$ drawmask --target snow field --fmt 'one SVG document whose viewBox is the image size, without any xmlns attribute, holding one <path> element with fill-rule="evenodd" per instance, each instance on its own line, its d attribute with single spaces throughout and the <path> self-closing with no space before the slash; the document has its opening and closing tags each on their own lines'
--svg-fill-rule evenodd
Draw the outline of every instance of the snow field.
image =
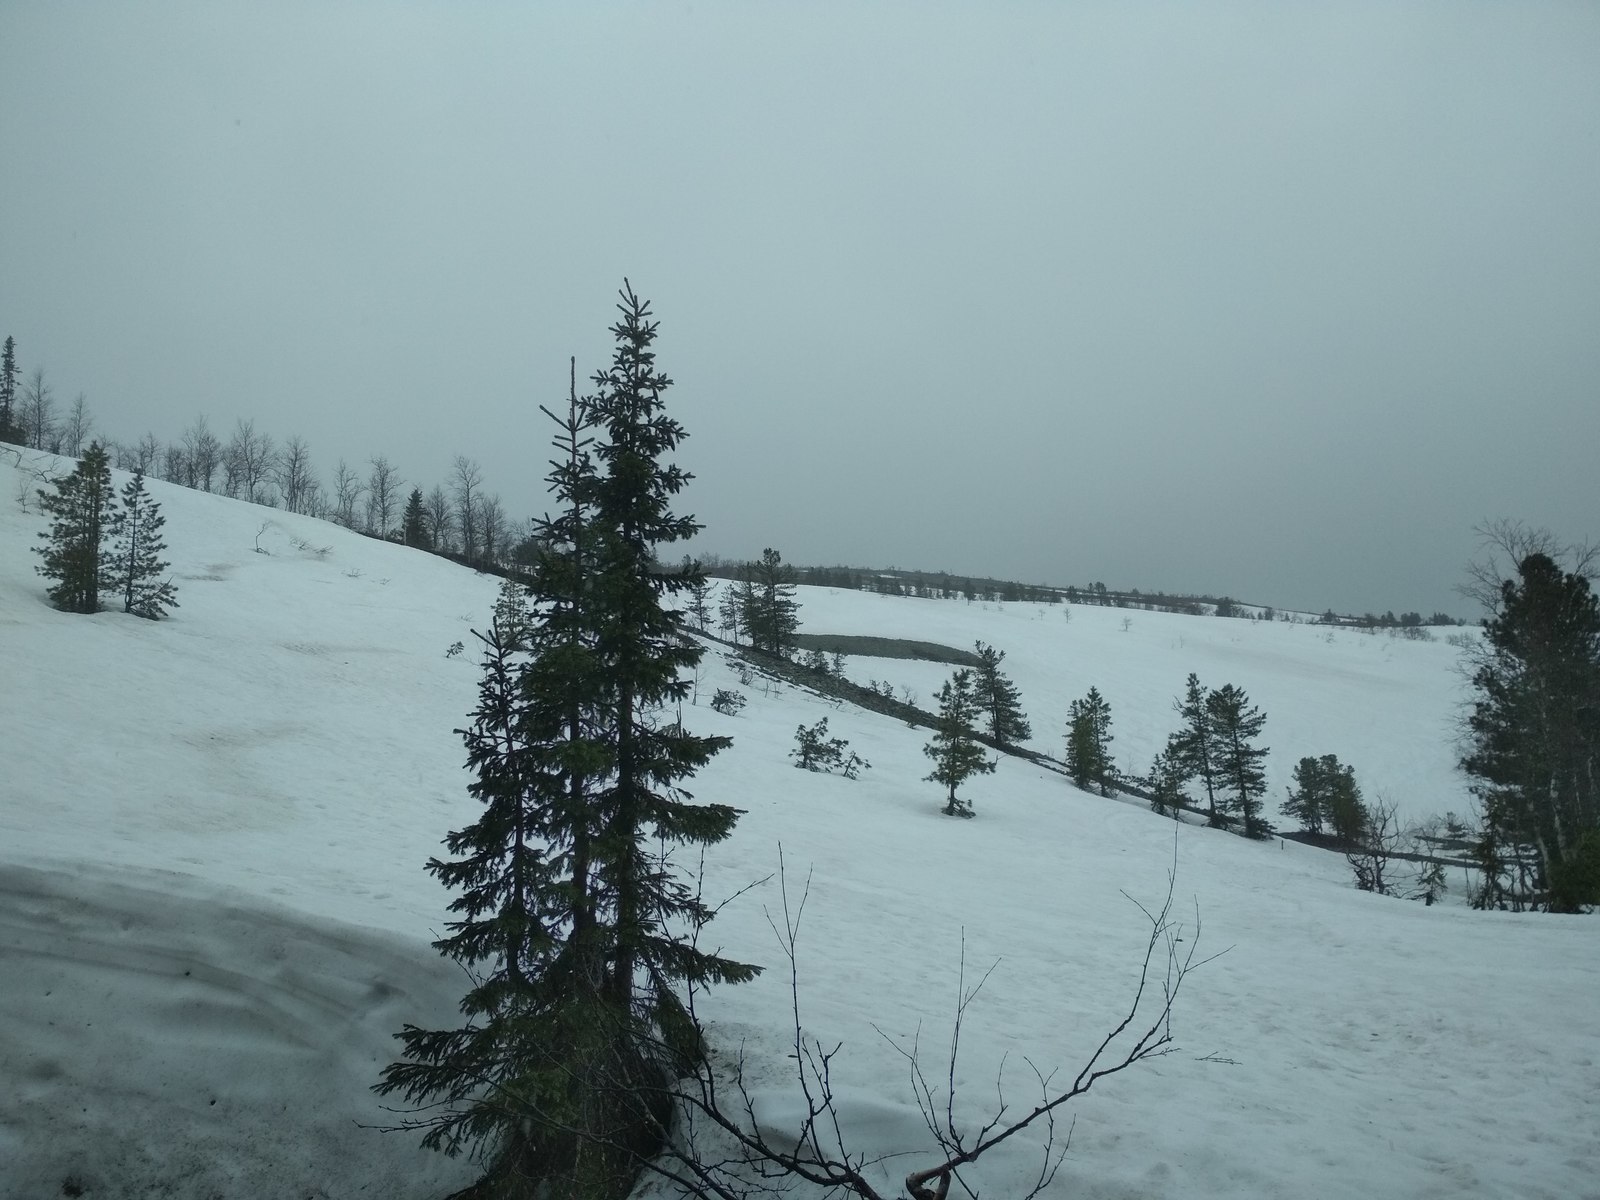
<svg viewBox="0 0 1600 1200">
<path fill-rule="evenodd" d="M 112 613 L 72 618 L 49 609 L 29 551 L 43 520 L 15 506 L 18 468 L 0 464 L 0 1077 L 23 1082 L 0 1093 L 0 1196 L 52 1196 L 71 1178 L 90 1196 L 438 1196 L 470 1179 L 470 1167 L 416 1151 L 415 1138 L 362 1128 L 394 1121 L 368 1092 L 402 1022 L 449 1021 L 462 978 L 428 948 L 449 898 L 421 869 L 447 830 L 472 819 L 459 738 L 479 676 L 469 629 L 487 622 L 497 581 L 333 526 L 156 483 L 182 608 L 157 625 Z M 831 1047 L 854 1148 L 886 1160 L 884 1185 L 930 1160 L 899 1046 L 917 1036 L 930 1076 L 942 1079 L 963 943 L 969 984 L 999 960 L 968 1016 L 957 1071 L 958 1111 L 974 1124 L 991 1114 L 1000 1063 L 1013 1109 L 1036 1098 L 1025 1063 L 1073 1075 L 1131 998 L 1147 924 L 1130 899 L 1159 905 L 1176 855 L 1178 913 L 1203 954 L 1228 951 L 1188 978 L 1176 1009 L 1176 1052 L 1103 1082 L 1076 1107 L 1071 1151 L 1049 1195 L 1081 1197 L 1599 1196 L 1600 950 L 1592 919 L 1474 913 L 1453 902 L 1432 908 L 1353 892 L 1342 859 L 1291 843 L 1250 843 L 1076 791 L 1059 776 L 1012 758 L 970 784 L 974 820 L 943 818 L 919 729 L 784 688 L 745 687 L 713 647 L 686 725 L 736 740 L 688 785 L 698 798 L 747 810 L 732 838 L 705 853 L 706 894 L 718 899 L 776 871 L 781 842 L 792 903 L 811 876 L 798 947 L 804 1029 Z M 1465 807 L 1447 737 L 1458 693 L 1451 647 L 1287 626 L 1096 609 L 905 600 L 807 588 L 799 596 L 806 631 L 914 637 L 968 649 L 977 637 L 1005 651 L 1041 748 L 1058 754 L 1067 705 L 1094 684 L 1112 701 L 1118 762 L 1142 770 L 1175 723 L 1170 706 L 1191 669 L 1207 684 L 1239 683 L 1266 712 L 1274 810 L 1298 756 L 1333 752 L 1413 814 Z M 720 1054 L 744 1053 L 763 1120 L 778 1128 L 795 1113 L 787 971 L 766 916 L 780 905 L 776 879 L 731 902 L 706 937 L 767 974 L 703 999 Z M 857 781 L 795 770 L 787 756 L 797 727 L 821 718 L 874 765 Z M 990 1195 L 1015 1195 L 1038 1171 L 1037 1146 L 1017 1145 L 984 1160 L 968 1179 Z M 927 708 L 947 667 L 863 659 L 848 672 L 911 684 Z M 717 686 L 743 690 L 750 703 L 732 718 L 708 707 Z"/>
</svg>

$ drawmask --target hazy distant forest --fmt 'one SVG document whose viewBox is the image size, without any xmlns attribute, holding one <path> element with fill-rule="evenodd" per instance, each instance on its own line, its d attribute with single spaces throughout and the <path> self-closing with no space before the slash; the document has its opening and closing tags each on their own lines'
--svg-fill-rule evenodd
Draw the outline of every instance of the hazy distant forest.
<svg viewBox="0 0 1600 1200">
<path fill-rule="evenodd" d="M 382 452 L 354 465 L 341 457 L 325 477 L 306 438 L 292 434 L 280 441 L 251 419 L 239 418 L 223 440 L 202 414 L 169 441 L 150 431 L 132 442 L 101 430 L 82 391 L 66 407 L 42 367 L 20 371 L 14 338 L 7 336 L 0 373 L 0 441 L 77 459 L 93 441 L 103 445 L 114 469 L 334 522 L 361 534 L 422 549 L 492 573 L 532 566 L 539 546 L 530 517 L 512 517 L 472 456 L 457 454 L 447 479 L 432 482 L 412 481 Z M 926 570 L 812 565 L 796 567 L 797 582 L 901 595 L 992 602 L 1075 603 L 1233 618 L 1306 620 L 1306 615 L 1247 605 L 1227 596 L 1109 589 L 1104 582 L 1055 586 Z M 1329 624 L 1426 636 L 1424 629 L 1460 623 L 1447 613 L 1337 613 L 1329 609 L 1313 619 Z M 700 561 L 708 575 L 739 579 L 748 564 L 711 554 Z"/>
</svg>

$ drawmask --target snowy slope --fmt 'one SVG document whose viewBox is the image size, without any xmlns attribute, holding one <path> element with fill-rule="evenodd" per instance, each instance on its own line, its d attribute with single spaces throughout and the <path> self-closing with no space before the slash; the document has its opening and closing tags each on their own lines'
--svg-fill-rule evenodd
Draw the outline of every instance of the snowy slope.
<svg viewBox="0 0 1600 1200">
<path fill-rule="evenodd" d="M 797 590 L 805 632 L 913 638 L 968 650 L 980 639 L 1006 653 L 1002 668 L 1019 686 L 1033 725 L 1031 747 L 1061 757 L 1069 704 L 1095 686 L 1112 706 L 1115 757 L 1122 769 L 1142 776 L 1179 722 L 1172 709 L 1191 671 L 1208 687 L 1237 684 L 1269 718 L 1261 741 L 1270 747 L 1268 815 L 1274 818 L 1301 756 L 1331 754 L 1353 767 L 1368 797 L 1390 799 L 1410 821 L 1471 809 L 1464 776 L 1457 771 L 1456 720 L 1464 687 L 1457 650 L 1443 639 L 1421 642 L 1313 625 L 1212 618 L 1088 606 L 920 600 L 804 586 Z M 938 663 L 857 658 L 848 672 L 858 683 L 877 678 L 912 688 L 926 709 L 952 668 Z"/>
<path fill-rule="evenodd" d="M 439 560 L 295 517 L 158 484 L 182 607 L 165 623 L 53 613 L 28 553 L 43 520 L 17 508 L 18 469 L 0 470 L 0 1077 L 20 1084 L 0 1091 L 0 1196 L 177 1196 L 438 1196 L 470 1173 L 367 1126 L 394 1120 L 366 1094 L 402 1021 L 447 1021 L 461 980 L 427 948 L 448 898 L 420 869 L 446 830 L 470 818 L 458 737 L 477 682 L 474 656 L 445 653 L 488 615 L 496 584 Z M 1010 759 L 971 786 L 975 820 L 941 818 L 919 731 L 786 688 L 745 687 L 750 705 L 731 718 L 706 707 L 714 687 L 741 687 L 719 649 L 710 652 L 687 724 L 736 739 L 691 785 L 697 796 L 747 810 L 733 838 L 707 855 L 707 892 L 722 896 L 775 871 L 781 842 L 793 886 L 813 877 L 800 946 L 805 1027 L 840 1051 L 846 1115 L 865 1153 L 911 1152 L 883 1168 L 886 1182 L 925 1160 L 927 1141 L 893 1040 L 916 1034 L 940 1076 L 964 937 L 969 968 L 1000 961 L 969 1016 L 957 1069 L 961 1111 L 986 1116 L 1003 1057 L 1013 1104 L 1033 1099 L 1021 1057 L 1071 1074 L 1127 1004 L 1145 928 L 1131 897 L 1159 904 L 1175 854 L 1182 907 L 1200 912 L 1202 949 L 1229 951 L 1188 981 L 1176 1017 L 1179 1052 L 1103 1083 L 1077 1107 L 1071 1152 L 1051 1196 L 1597 1196 L 1600 945 L 1592 919 L 1473 913 L 1456 903 L 1430 908 L 1353 892 L 1336 856 L 1174 825 L 1135 806 L 1078 793 L 1056 775 Z M 803 589 L 807 630 L 915 637 L 966 647 L 979 636 L 1005 650 L 1044 749 L 1055 750 L 1067 702 L 1095 684 L 1113 701 L 1119 760 L 1139 767 L 1166 734 L 1185 672 L 1243 686 L 1268 713 L 1275 783 L 1302 753 L 1335 753 L 1414 811 L 1464 807 L 1445 746 L 1455 687 L 1449 648 L 1204 618 L 938 603 Z M 787 981 L 778 969 L 707 1002 L 719 1045 L 746 1048 L 765 1114 L 789 1112 Z M 875 765 L 858 781 L 797 771 L 786 760 L 796 726 L 822 717 Z M 772 882 L 729 905 L 714 930 L 727 952 L 776 967 L 782 960 L 763 911 L 778 899 Z M 1007 1196 L 1037 1169 L 1036 1152 L 1022 1146 L 985 1162 L 971 1182 Z M 850 673 L 910 683 L 928 702 L 944 668 L 862 660 Z"/>
</svg>

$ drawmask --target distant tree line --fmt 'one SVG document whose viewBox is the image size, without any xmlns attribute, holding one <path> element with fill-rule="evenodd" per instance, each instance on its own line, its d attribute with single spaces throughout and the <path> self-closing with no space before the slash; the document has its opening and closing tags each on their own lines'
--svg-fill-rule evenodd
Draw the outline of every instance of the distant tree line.
<svg viewBox="0 0 1600 1200">
<path fill-rule="evenodd" d="M 1061 603 L 1062 595 L 1058 589 L 1003 580 L 964 578 L 941 572 L 906 571 L 894 568 L 880 570 L 839 566 L 810 566 L 793 568 L 793 581 L 808 586 L 830 587 L 895 596 L 992 602 Z M 747 564 L 710 555 L 700 561 L 708 576 L 739 580 Z"/>
<path fill-rule="evenodd" d="M 1396 631 L 1411 637 L 1423 638 L 1427 626 L 1450 626 L 1463 623 L 1441 612 L 1436 612 L 1426 619 L 1418 612 L 1403 613 L 1398 618 L 1391 610 L 1379 616 L 1370 612 L 1359 616 L 1341 615 L 1327 609 L 1318 619 L 1318 624 L 1354 628 L 1369 632 L 1381 630 Z"/>
<path fill-rule="evenodd" d="M 1250 606 L 1227 596 L 1112 590 L 1103 582 L 1061 587 L 1030 584 L 1012 580 L 956 576 L 950 573 L 887 568 L 879 569 L 837 566 L 795 566 L 793 581 L 810 586 L 829 587 L 894 596 L 993 603 L 1071 604 L 1166 612 L 1173 614 L 1300 623 L 1308 621 L 1369 631 L 1386 630 L 1421 638 L 1429 626 L 1453 626 L 1463 623 L 1440 610 L 1426 617 L 1419 613 L 1343 615 L 1328 610 L 1318 617 L 1283 611 L 1271 606 Z M 706 575 L 739 581 L 748 564 L 713 554 L 699 560 Z"/>
<path fill-rule="evenodd" d="M 476 566 L 531 563 L 534 549 L 526 532 L 514 529 L 497 494 L 487 491 L 477 462 L 457 454 L 448 479 L 426 490 L 415 484 L 407 494 L 406 481 L 384 454 L 371 457 L 363 467 L 338 460 L 330 481 L 318 477 L 306 439 L 294 434 L 281 444 L 241 417 L 225 442 L 211 431 L 203 414 L 174 441 L 165 444 L 152 432 L 129 444 L 101 438 L 114 468 L 332 521 L 357 532 L 422 548 Z M 968 602 L 1057 604 L 1061 602 L 1233 618 L 1299 620 L 1294 614 L 1245 606 L 1229 597 L 1110 590 L 1103 582 L 1061 588 L 993 578 L 961 577 L 944 572 L 828 566 L 788 567 L 788 582 L 929 599 L 958 599 Z M 17 366 L 15 341 L 8 335 L 0 362 L 0 441 L 77 458 L 89 441 L 95 424 L 81 391 L 65 415 L 57 413 L 54 389 L 40 366 L 23 379 Z M 1460 623 L 1443 612 L 1340 615 L 1329 609 L 1319 623 L 1422 637 L 1427 626 L 1448 626 Z M 706 574 L 741 581 L 751 565 L 708 555 L 700 563 Z"/>
<path fill-rule="evenodd" d="M 331 521 L 355 532 L 424 549 L 478 568 L 531 563 L 535 548 L 525 523 L 510 520 L 498 495 L 487 489 L 480 466 L 468 456 L 456 455 L 448 478 L 427 488 L 407 480 L 386 455 L 376 454 L 360 465 L 338 459 L 330 480 L 319 474 L 307 439 L 293 434 L 280 443 L 250 420 L 240 418 L 226 439 L 215 434 L 203 414 L 168 443 L 149 432 L 133 443 L 99 439 L 111 467 L 195 489 Z M 0 441 L 78 459 L 91 442 L 95 421 L 81 392 L 65 415 L 57 411 L 55 392 L 41 366 L 23 379 L 19 372 L 14 338 L 8 336 L 0 353 Z"/>
</svg>

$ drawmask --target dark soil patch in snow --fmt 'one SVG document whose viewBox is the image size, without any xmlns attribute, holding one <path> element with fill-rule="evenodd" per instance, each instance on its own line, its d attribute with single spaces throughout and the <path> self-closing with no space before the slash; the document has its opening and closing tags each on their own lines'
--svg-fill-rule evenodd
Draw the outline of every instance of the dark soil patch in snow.
<svg viewBox="0 0 1600 1200">
<path fill-rule="evenodd" d="M 799 650 L 820 650 L 827 654 L 841 653 L 846 655 L 948 663 L 960 666 L 978 666 L 979 660 L 975 653 L 929 642 L 904 639 L 849 635 L 817 634 L 797 634 L 795 640 Z"/>
</svg>

